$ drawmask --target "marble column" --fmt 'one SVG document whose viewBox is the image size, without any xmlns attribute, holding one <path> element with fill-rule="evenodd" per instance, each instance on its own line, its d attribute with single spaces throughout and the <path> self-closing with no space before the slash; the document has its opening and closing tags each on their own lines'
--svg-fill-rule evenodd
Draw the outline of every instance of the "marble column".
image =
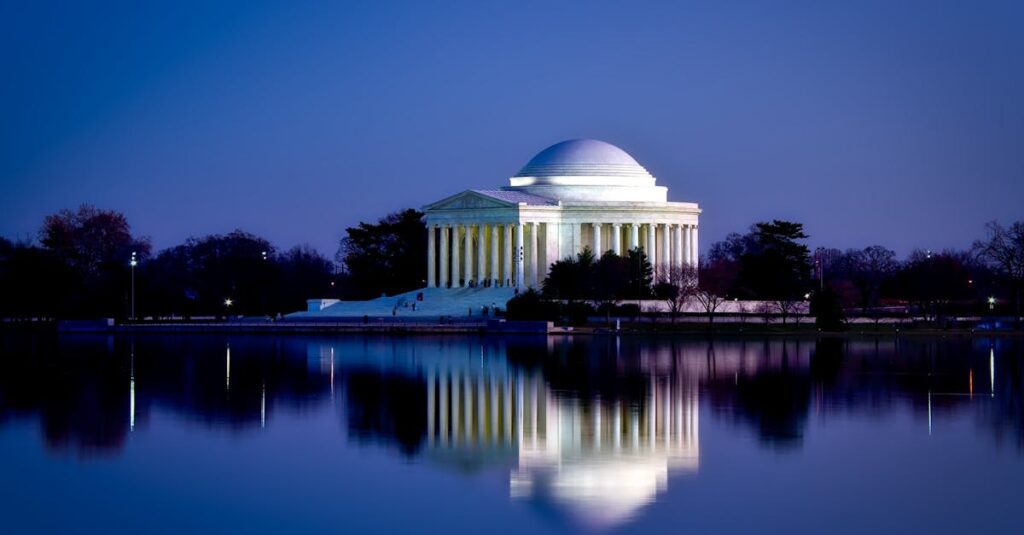
<svg viewBox="0 0 1024 535">
<path fill-rule="evenodd" d="M 440 269 L 440 287 L 447 288 L 449 280 L 450 256 L 449 254 L 450 228 L 447 224 L 440 227 L 440 261 L 439 265 Z"/>
<path fill-rule="evenodd" d="M 508 286 L 512 284 L 512 272 L 513 252 L 512 225 L 507 224 L 503 226 L 504 233 L 503 254 L 502 286 Z"/>
<path fill-rule="evenodd" d="M 697 266 L 699 262 L 698 235 L 698 227 L 695 225 L 691 227 L 691 234 L 692 238 L 691 243 L 691 253 L 693 265 Z"/>
<path fill-rule="evenodd" d="M 518 222 L 515 227 L 515 238 L 514 257 L 515 267 L 514 280 L 516 288 L 522 289 L 524 286 L 523 267 L 524 269 L 524 223 Z"/>
<path fill-rule="evenodd" d="M 640 225 L 636 223 L 630 223 L 630 240 L 629 245 L 630 251 L 639 247 L 639 231 Z"/>
<path fill-rule="evenodd" d="M 488 251 L 486 244 L 487 228 L 485 224 L 478 225 L 477 240 L 477 248 L 478 248 L 476 281 L 479 286 L 483 286 L 484 282 L 487 277 L 487 271 Z"/>
<path fill-rule="evenodd" d="M 659 253 L 659 260 L 658 265 L 661 272 L 661 277 L 663 278 L 667 277 L 670 264 L 670 227 L 667 223 L 662 225 L 661 247 Z"/>
<path fill-rule="evenodd" d="M 465 285 L 469 286 L 474 277 L 474 269 L 473 262 L 474 258 L 473 251 L 473 233 L 474 225 L 467 225 L 466 227 L 464 239 L 465 244 L 464 259 L 464 273 Z"/>
<path fill-rule="evenodd" d="M 498 283 L 500 277 L 499 270 L 499 225 L 493 224 L 490 228 L 491 232 L 490 253 L 490 271 L 489 276 L 492 286 Z"/>
<path fill-rule="evenodd" d="M 537 289 L 539 280 L 538 269 L 539 265 L 538 256 L 538 252 L 539 232 L 540 224 L 536 222 L 530 223 L 529 248 L 529 264 L 530 276 L 528 284 Z"/>
<path fill-rule="evenodd" d="M 648 261 L 653 267 L 656 266 L 656 249 L 655 245 L 656 231 L 656 226 L 653 224 L 646 224 L 646 230 L 647 234 L 646 239 L 647 244 L 645 248 L 645 252 Z"/>
<path fill-rule="evenodd" d="M 673 225 L 674 232 L 673 257 L 673 265 L 679 268 L 683 267 L 683 238 L 684 228 L 680 225 Z"/>
<path fill-rule="evenodd" d="M 427 261 L 428 265 L 427 274 L 427 287 L 432 288 L 436 287 L 436 272 L 435 237 L 436 231 L 435 226 L 432 224 L 428 226 L 428 248 Z"/>
<path fill-rule="evenodd" d="M 592 223 L 593 230 L 592 251 L 594 254 L 595 258 L 600 258 L 603 252 L 602 250 L 601 223 Z"/>
<path fill-rule="evenodd" d="M 452 232 L 452 261 L 451 286 L 454 288 L 461 287 L 460 279 L 462 279 L 461 272 L 461 250 L 460 233 L 461 225 L 454 225 Z"/>
<path fill-rule="evenodd" d="M 621 245 L 622 241 L 621 224 L 615 223 L 612 226 L 612 231 L 611 235 L 612 241 L 612 249 L 614 254 L 621 256 L 622 252 Z"/>
<path fill-rule="evenodd" d="M 690 245 L 690 225 L 682 225 L 681 228 L 682 233 L 683 249 L 683 261 L 684 265 L 690 265 L 691 263 L 690 252 L 691 254 Z"/>
</svg>

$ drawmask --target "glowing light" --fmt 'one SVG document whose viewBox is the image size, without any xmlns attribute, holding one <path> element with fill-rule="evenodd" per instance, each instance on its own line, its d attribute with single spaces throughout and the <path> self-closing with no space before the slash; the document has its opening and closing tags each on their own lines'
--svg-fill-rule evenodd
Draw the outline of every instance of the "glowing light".
<svg viewBox="0 0 1024 535">
<path fill-rule="evenodd" d="M 129 419 L 130 427 L 130 431 L 134 431 L 135 419 L 135 392 L 134 369 L 134 340 L 132 343 L 130 354 L 130 393 L 129 406 L 130 415 Z"/>
<path fill-rule="evenodd" d="M 932 434 L 932 410 L 931 393 L 929 390 L 927 396 L 928 418 L 928 433 L 930 437 Z"/>
<path fill-rule="evenodd" d="M 230 345 L 228 344 L 226 348 L 226 390 L 229 390 L 230 386 Z"/>
<path fill-rule="evenodd" d="M 133 376 L 130 381 L 130 430 L 133 431 L 135 424 L 135 382 Z"/>
<path fill-rule="evenodd" d="M 229 307 L 233 305 L 233 300 L 230 298 L 226 298 L 224 301 L 224 305 L 227 307 Z"/>
<path fill-rule="evenodd" d="M 990 393 L 992 398 L 994 398 L 994 348 L 990 348 Z"/>
</svg>

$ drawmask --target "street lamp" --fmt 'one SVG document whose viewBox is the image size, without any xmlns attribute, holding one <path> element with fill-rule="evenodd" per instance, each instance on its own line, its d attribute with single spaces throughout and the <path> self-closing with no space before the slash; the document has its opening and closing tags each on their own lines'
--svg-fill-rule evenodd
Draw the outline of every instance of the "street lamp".
<svg viewBox="0 0 1024 535">
<path fill-rule="evenodd" d="M 138 263 L 137 258 L 137 253 L 133 251 L 131 254 L 130 264 L 131 274 L 131 296 L 130 317 L 133 322 L 135 319 L 135 279 L 134 275 L 135 269 Z"/>
<path fill-rule="evenodd" d="M 996 302 L 996 298 L 994 296 L 990 296 L 987 300 L 990 310 L 994 310 L 994 306 Z"/>
<path fill-rule="evenodd" d="M 224 301 L 224 306 L 229 308 L 230 307 L 233 305 L 233 300 L 230 298 L 226 298 Z"/>
</svg>

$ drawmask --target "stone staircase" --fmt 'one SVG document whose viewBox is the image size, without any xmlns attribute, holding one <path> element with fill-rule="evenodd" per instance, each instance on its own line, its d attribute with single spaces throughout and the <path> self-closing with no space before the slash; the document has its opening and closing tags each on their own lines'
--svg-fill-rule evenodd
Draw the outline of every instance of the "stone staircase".
<svg viewBox="0 0 1024 535">
<path fill-rule="evenodd" d="M 484 288 L 480 287 L 468 288 L 449 289 L 435 288 L 424 288 L 400 294 L 363 301 L 341 301 L 314 312 L 298 312 L 285 316 L 289 320 L 351 318 L 360 320 L 366 315 L 372 319 L 385 318 L 428 320 L 437 320 L 440 316 L 480 318 L 484 306 L 491 308 L 495 305 L 504 310 L 508 300 L 514 296 L 515 292 L 513 288 L 497 287 Z M 416 296 L 423 293 L 423 301 L 418 301 Z"/>
</svg>

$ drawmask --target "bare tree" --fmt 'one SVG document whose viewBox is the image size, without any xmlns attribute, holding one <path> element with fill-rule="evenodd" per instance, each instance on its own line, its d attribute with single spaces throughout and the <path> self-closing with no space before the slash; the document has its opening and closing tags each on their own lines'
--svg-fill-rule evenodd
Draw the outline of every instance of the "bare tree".
<svg viewBox="0 0 1024 535">
<path fill-rule="evenodd" d="M 782 320 L 782 324 L 786 325 L 787 318 L 794 316 L 800 306 L 801 301 L 781 299 L 771 302 L 771 307 L 778 313 Z"/>
<path fill-rule="evenodd" d="M 728 294 L 734 283 L 737 275 L 735 262 L 731 262 L 727 260 L 712 258 L 709 262 L 701 264 L 699 270 L 699 279 L 693 296 L 707 314 L 709 325 L 713 323 L 714 315 L 725 301 L 727 301 Z"/>
<path fill-rule="evenodd" d="M 701 306 L 707 315 L 709 324 L 713 323 L 714 315 L 720 306 L 726 301 L 726 297 L 705 289 L 698 289 L 693 295 L 695 299 Z"/>
<path fill-rule="evenodd" d="M 1008 281 L 1015 292 L 1015 315 L 1018 322 L 1021 315 L 1021 308 L 1022 286 L 1024 286 L 1024 221 L 1018 221 L 1008 227 L 1004 227 L 995 220 L 986 225 L 986 239 L 975 241 L 973 248 L 978 257 L 1000 272 Z"/>
<path fill-rule="evenodd" d="M 662 270 L 662 280 L 654 286 L 655 295 L 666 302 L 673 320 L 681 313 L 689 301 L 697 291 L 697 270 L 692 266 L 686 265 L 684 266 L 672 266 Z"/>
</svg>

